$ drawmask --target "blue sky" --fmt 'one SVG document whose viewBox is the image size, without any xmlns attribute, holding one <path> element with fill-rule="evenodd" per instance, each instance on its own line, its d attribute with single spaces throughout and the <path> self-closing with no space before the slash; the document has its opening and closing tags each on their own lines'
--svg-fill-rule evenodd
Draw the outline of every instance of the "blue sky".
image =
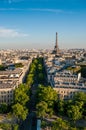
<svg viewBox="0 0 86 130">
<path fill-rule="evenodd" d="M 19 49 L 26 48 L 30 49 L 33 48 L 45 48 L 49 49 L 54 47 L 55 41 L 55 33 L 58 32 L 58 39 L 59 47 L 62 48 L 86 48 L 86 0 L 0 0 L 0 49 L 13 48 L 11 49 L 21 48 Z"/>
</svg>

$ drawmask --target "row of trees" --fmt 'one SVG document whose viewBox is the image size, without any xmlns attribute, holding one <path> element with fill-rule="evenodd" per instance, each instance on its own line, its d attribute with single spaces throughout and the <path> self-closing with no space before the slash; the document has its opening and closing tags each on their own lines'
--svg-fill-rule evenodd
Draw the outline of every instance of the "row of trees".
<svg viewBox="0 0 86 130">
<path fill-rule="evenodd" d="M 17 119 L 18 121 L 19 122 L 26 119 L 26 118 L 28 114 L 28 110 L 27 103 L 29 102 L 29 98 L 30 88 L 27 84 L 22 84 L 20 85 L 19 86 L 19 87 L 15 89 L 14 98 L 14 102 L 12 106 L 12 110 L 13 114 Z"/>
<path fill-rule="evenodd" d="M 66 101 L 58 99 L 58 93 L 57 95 L 56 91 L 54 91 L 52 87 L 47 86 L 39 85 L 37 92 L 37 105 L 36 103 L 37 114 L 39 117 L 43 117 L 47 115 L 45 114 L 53 115 L 51 114 L 55 113 L 62 116 L 66 116 L 70 118 L 70 119 L 75 121 L 82 118 L 86 118 L 86 108 L 85 110 L 86 104 L 86 94 L 82 92 L 80 92 L 76 94 L 75 95 L 73 99 L 71 100 Z M 39 62 L 38 63 L 37 71 L 38 75 L 40 73 L 44 76 L 45 76 L 44 71 L 43 63 L 43 59 L 42 58 L 37 61 L 41 61 Z M 46 81 L 42 79 L 42 83 L 44 81 Z"/>
<path fill-rule="evenodd" d="M 69 117 L 69 119 L 74 121 L 78 120 L 82 118 L 86 119 L 86 94 L 82 92 L 77 93 L 72 100 L 66 100 L 68 101 L 61 100 L 59 99 L 58 101 L 58 97 L 56 91 L 52 88 L 48 86 L 49 87 L 45 87 L 41 85 L 38 87 L 37 96 L 37 100 L 38 98 L 36 107 L 37 111 L 37 115 L 40 117 L 45 117 L 48 113 L 51 117 L 53 113 L 56 113 L 57 115 Z"/>
<path fill-rule="evenodd" d="M 38 88 L 37 95 L 37 100 L 38 98 L 37 102 L 36 107 L 37 116 L 41 118 L 41 119 L 45 119 L 45 117 L 50 117 L 54 114 L 58 116 L 59 117 L 66 117 L 67 120 L 70 120 L 68 121 L 64 120 L 60 118 L 59 118 L 49 124 L 46 123 L 46 121 L 43 125 L 42 123 L 42 127 L 47 128 L 48 126 L 52 129 L 50 130 L 61 130 L 59 129 L 64 130 L 85 130 L 84 125 L 83 128 L 77 128 L 75 125 L 76 121 L 82 118 L 86 119 L 86 94 L 82 92 L 76 94 L 72 100 L 66 100 L 68 101 L 63 100 L 59 100 L 58 98 L 58 94 L 53 90 L 54 89 L 49 86 L 46 87 L 42 85 L 41 84 Z"/>
<path fill-rule="evenodd" d="M 39 57 L 35 59 L 34 59 L 30 67 L 28 76 L 27 77 L 26 84 L 28 84 L 30 86 L 34 84 L 36 88 L 39 84 L 39 86 L 37 90 L 36 99 L 37 99 L 36 103 L 37 115 L 40 117 L 45 116 L 47 114 L 51 116 L 54 112 L 54 105 L 56 100 L 57 102 L 57 95 L 56 91 L 52 90 L 54 89 L 49 86 L 45 87 L 44 88 L 43 84 L 46 84 L 45 71 L 45 69 L 43 63 L 43 58 Z"/>
<path fill-rule="evenodd" d="M 12 107 L 13 113 L 17 118 L 19 121 L 24 120 L 25 120 L 27 116 L 29 113 L 29 106 L 28 106 L 30 99 L 30 91 L 31 87 L 34 83 L 36 79 L 35 77 L 36 77 L 37 72 L 36 71 L 38 70 L 36 70 L 38 63 L 38 59 L 33 59 L 33 60 L 30 66 L 29 71 L 29 72 L 26 79 L 26 83 L 24 84 L 19 85 L 19 87 L 15 89 L 14 98 L 14 103 Z"/>
<path fill-rule="evenodd" d="M 29 72 L 26 79 L 26 83 L 25 84 L 21 84 L 18 86 L 19 87 L 15 89 L 14 94 L 14 100 L 12 104 L 10 106 L 5 103 L 1 104 L 0 105 L 0 113 L 5 113 L 3 114 L 10 112 L 11 112 L 13 116 L 17 119 L 18 122 L 16 123 L 21 123 L 22 121 L 26 119 L 26 118 L 29 113 L 29 109 L 30 93 L 31 91 L 30 90 L 32 85 L 34 84 L 35 80 L 37 80 L 37 71 L 36 67 L 38 66 L 38 59 L 34 59 L 31 64 L 29 70 Z M 10 125 L 1 123 L 0 126 L 0 128 L 8 130 L 7 129 L 11 130 L 10 129 L 16 130 L 20 129 L 18 128 L 18 124 L 16 124 Z M 20 62 L 19 64 L 15 64 L 15 67 L 23 67 L 23 66 Z M 0 70 L 5 70 L 4 66 L 0 66 Z"/>
<path fill-rule="evenodd" d="M 34 82 L 35 73 L 36 67 L 36 60 L 33 60 L 33 61 L 30 66 L 29 72 L 26 79 L 26 83 L 24 84 L 19 85 L 19 87 L 15 89 L 14 96 L 14 102 L 12 106 L 12 111 L 15 116 L 18 120 L 19 122 L 26 119 L 26 118 L 29 113 L 29 109 L 28 105 L 30 100 L 30 90 L 31 86 Z"/>
<path fill-rule="evenodd" d="M 14 113 L 14 114 L 18 119 L 23 120 L 26 118 L 28 111 L 27 105 L 30 99 L 30 89 L 33 84 L 39 79 L 39 81 L 42 80 L 41 75 L 42 69 L 42 65 L 40 64 L 42 60 L 42 58 L 37 58 L 33 60 L 30 66 L 29 73 L 27 76 L 26 81 L 26 83 L 24 84 L 19 85 L 18 88 L 15 89 L 14 94 L 14 100 L 12 104 L 11 105 L 11 106 L 7 105 L 6 103 L 0 104 L 0 113 L 5 113 L 3 114 L 10 112 L 12 106 L 12 112 Z M 21 66 L 21 65 L 20 63 L 15 65 L 17 65 L 17 67 Z M 4 66 L 0 66 L 1 70 L 3 67 Z"/>
<path fill-rule="evenodd" d="M 37 68 L 36 72 L 37 70 L 37 80 L 39 84 L 45 84 L 46 80 L 45 82 L 46 78 L 45 80 L 45 69 L 43 63 L 43 58 L 39 57 L 41 58 L 38 58 L 38 63 Z"/>
<path fill-rule="evenodd" d="M 63 100 L 58 100 L 55 107 L 55 111 L 58 112 L 56 113 L 62 116 L 66 116 L 70 118 L 71 120 L 75 121 L 79 119 L 84 118 L 85 120 L 86 116 L 86 94 L 83 92 L 79 92 L 76 94 L 75 95 L 72 100 L 65 101 Z"/>
<path fill-rule="evenodd" d="M 70 126 L 72 125 L 66 120 L 61 119 L 63 118 L 60 118 L 56 119 L 56 120 L 51 122 L 43 121 L 42 122 L 41 126 L 43 129 L 56 130 L 86 130 L 86 128 L 82 127 L 78 127 L 78 128 L 74 126 Z"/>
<path fill-rule="evenodd" d="M 12 111 L 15 116 L 18 120 L 19 122 L 26 119 L 26 118 L 29 113 L 28 114 L 29 110 L 29 106 L 28 106 L 30 99 L 30 93 L 31 95 L 30 90 L 32 85 L 37 81 L 38 81 L 39 71 L 37 70 L 42 70 L 42 67 L 40 63 L 39 65 L 41 58 L 36 58 L 38 59 L 33 59 L 33 60 L 30 66 L 29 72 L 26 79 L 26 83 L 24 84 L 19 85 L 19 87 L 15 89 L 14 96 L 14 102 L 12 106 Z"/>
<path fill-rule="evenodd" d="M 29 74 L 27 76 L 26 82 L 30 87 L 34 82 L 36 72 L 36 68 L 37 60 L 35 58 L 32 62 L 31 66 L 30 64 Z"/>
<path fill-rule="evenodd" d="M 34 59 L 32 63 L 29 71 L 29 75 L 27 76 L 27 80 L 28 84 L 35 84 L 36 83 L 41 84 L 42 83 L 43 84 L 45 79 L 44 72 L 43 62 L 43 58 L 39 57 L 41 58 L 38 58 Z"/>
</svg>

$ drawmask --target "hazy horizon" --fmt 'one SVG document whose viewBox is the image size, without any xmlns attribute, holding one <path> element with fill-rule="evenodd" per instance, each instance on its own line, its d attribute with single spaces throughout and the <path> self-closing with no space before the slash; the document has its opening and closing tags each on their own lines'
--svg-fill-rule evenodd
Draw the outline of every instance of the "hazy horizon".
<svg viewBox="0 0 86 130">
<path fill-rule="evenodd" d="M 53 49 L 55 44 L 56 32 L 58 32 L 58 40 L 59 48 L 63 49 L 70 48 L 86 48 L 86 1 L 84 0 L 57 0 L 1 0 L 0 3 L 0 49 L 21 49 L 25 48 L 30 49 L 34 48 L 39 49 Z"/>
</svg>

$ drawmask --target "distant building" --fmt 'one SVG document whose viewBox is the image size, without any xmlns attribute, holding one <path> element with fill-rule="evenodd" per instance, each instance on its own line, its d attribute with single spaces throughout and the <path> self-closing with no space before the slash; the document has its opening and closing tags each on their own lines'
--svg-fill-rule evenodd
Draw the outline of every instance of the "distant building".
<svg viewBox="0 0 86 130">
<path fill-rule="evenodd" d="M 81 78 L 81 73 L 78 73 L 74 72 L 73 68 L 76 68 L 77 71 L 78 69 L 80 67 L 75 64 L 78 63 L 78 60 L 80 65 L 80 60 L 82 64 L 84 63 L 85 65 L 86 61 L 85 57 L 83 57 L 83 61 L 82 62 L 82 57 L 84 53 L 84 50 L 80 49 L 81 50 L 75 49 L 76 50 L 70 49 L 72 50 L 66 50 L 62 52 L 63 51 L 59 50 L 57 38 L 57 31 L 56 34 L 56 41 L 55 46 L 53 52 L 48 54 L 48 53 L 46 53 L 47 55 L 44 56 L 44 63 L 47 75 L 47 79 L 48 83 L 52 86 L 52 88 L 58 92 L 59 98 L 64 99 L 72 99 L 75 93 L 81 92 L 85 92 L 86 94 L 86 79 L 82 77 Z M 69 69 L 70 68 L 72 69 Z"/>
</svg>

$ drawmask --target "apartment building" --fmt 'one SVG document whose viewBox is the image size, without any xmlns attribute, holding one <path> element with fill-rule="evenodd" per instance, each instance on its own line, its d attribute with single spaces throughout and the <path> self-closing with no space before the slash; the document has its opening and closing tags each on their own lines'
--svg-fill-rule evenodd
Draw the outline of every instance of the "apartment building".
<svg viewBox="0 0 86 130">
<path fill-rule="evenodd" d="M 58 93 L 60 98 L 69 99 L 73 98 L 74 94 L 78 92 L 86 92 L 86 84 L 84 82 L 83 83 L 81 79 L 80 72 L 78 75 L 74 74 L 72 74 L 72 73 L 68 71 L 69 72 L 66 71 L 62 71 L 64 72 L 60 72 L 56 73 L 52 82 L 53 82 L 53 86 L 54 88 Z"/>
<path fill-rule="evenodd" d="M 78 74 L 73 73 L 73 71 L 70 71 L 66 69 L 67 65 L 69 65 L 71 66 L 74 65 L 74 59 L 71 59 L 71 60 L 70 65 L 69 63 L 69 62 L 65 57 L 65 61 L 64 58 L 58 57 L 60 58 L 53 57 L 51 61 L 50 59 L 47 55 L 45 58 L 44 56 L 44 63 L 46 70 L 48 83 L 50 83 L 54 90 L 56 90 L 58 92 L 59 98 L 65 99 L 69 99 L 73 98 L 74 94 L 78 92 L 86 92 L 86 84 L 84 78 L 82 78 L 80 73 Z"/>
<path fill-rule="evenodd" d="M 16 82 L 12 82 L 10 83 L 0 83 L 0 104 L 4 103 L 11 104 L 13 100 L 13 95 L 14 97 L 13 93 L 14 95 L 14 90 L 17 86 Z"/>
<path fill-rule="evenodd" d="M 4 82 L 10 82 L 14 81 L 19 82 L 19 80 L 23 72 L 22 73 L 22 69 L 18 68 L 14 69 L 16 70 L 12 70 L 0 71 L 0 82 L 6 83 Z"/>
<path fill-rule="evenodd" d="M 10 70 L 0 71 L 0 104 L 3 103 L 11 104 L 12 100 L 13 102 L 13 98 L 14 94 L 13 96 L 15 88 L 19 86 L 18 85 L 24 82 L 26 75 L 29 69 L 30 65 L 32 61 L 32 59 L 30 59 L 26 62 L 25 62 L 23 67 L 21 68 L 16 68 L 11 70 L 10 68 Z"/>
</svg>

